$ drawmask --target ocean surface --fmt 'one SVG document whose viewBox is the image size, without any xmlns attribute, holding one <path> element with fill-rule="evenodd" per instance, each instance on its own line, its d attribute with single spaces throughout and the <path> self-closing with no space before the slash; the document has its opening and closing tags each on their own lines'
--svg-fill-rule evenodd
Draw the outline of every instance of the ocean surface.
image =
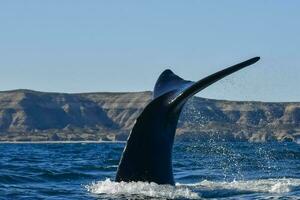
<svg viewBox="0 0 300 200">
<path fill-rule="evenodd" d="M 300 199 L 300 145 L 295 143 L 259 143 L 237 142 L 218 142 L 211 140 L 204 142 L 193 140 L 177 140 L 174 145 L 173 162 L 176 186 L 160 185 L 153 183 L 136 182 L 132 183 L 115 183 L 114 178 L 120 157 L 126 143 L 106 143 L 88 144 L 84 143 L 70 144 L 0 144 L 0 199 L 86 199 L 211 199 Z"/>
</svg>

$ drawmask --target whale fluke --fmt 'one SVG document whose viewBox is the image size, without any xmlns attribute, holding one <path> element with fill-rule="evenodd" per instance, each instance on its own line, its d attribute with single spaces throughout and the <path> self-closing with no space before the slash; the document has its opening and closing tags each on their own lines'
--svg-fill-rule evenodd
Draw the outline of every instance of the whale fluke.
<svg viewBox="0 0 300 200">
<path fill-rule="evenodd" d="M 153 99 L 145 108 L 136 121 L 127 141 L 126 147 L 123 152 L 117 172 L 116 181 L 124 181 L 126 182 L 135 181 L 154 182 L 158 184 L 167 184 L 174 185 L 172 165 L 172 150 L 176 128 L 181 111 L 184 105 L 188 99 L 200 91 L 219 80 L 233 73 L 257 62 L 261 58 L 255 57 L 248 60 L 220 71 L 196 82 L 185 80 L 181 78 L 168 69 L 163 72 L 159 77 L 155 85 L 153 95 Z"/>
</svg>

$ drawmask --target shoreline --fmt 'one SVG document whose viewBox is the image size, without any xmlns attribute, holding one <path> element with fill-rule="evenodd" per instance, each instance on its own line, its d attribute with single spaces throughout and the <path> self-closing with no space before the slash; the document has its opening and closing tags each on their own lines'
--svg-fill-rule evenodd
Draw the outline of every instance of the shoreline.
<svg viewBox="0 0 300 200">
<path fill-rule="evenodd" d="M 85 141 L 0 141 L 0 144 L 79 144 L 77 143 L 87 144 L 105 143 L 126 143 L 126 141 L 96 141 L 89 140 Z"/>
</svg>

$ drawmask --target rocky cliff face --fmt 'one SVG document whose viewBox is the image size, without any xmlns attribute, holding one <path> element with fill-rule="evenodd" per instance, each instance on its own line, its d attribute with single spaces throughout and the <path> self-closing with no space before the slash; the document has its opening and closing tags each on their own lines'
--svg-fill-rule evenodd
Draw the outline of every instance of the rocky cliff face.
<svg viewBox="0 0 300 200">
<path fill-rule="evenodd" d="M 0 92 L 0 141 L 47 140 L 112 140 L 116 139 L 125 141 L 135 120 L 151 99 L 151 92 L 124 93 L 88 93 L 78 94 L 46 93 L 27 90 L 17 90 L 13 91 Z M 300 103 L 273 103 L 251 102 L 240 102 L 206 99 L 194 97 L 187 104 L 180 118 L 177 134 L 184 137 L 197 137 L 203 139 L 237 140 L 262 141 L 274 140 L 295 141 L 300 140 Z"/>
</svg>

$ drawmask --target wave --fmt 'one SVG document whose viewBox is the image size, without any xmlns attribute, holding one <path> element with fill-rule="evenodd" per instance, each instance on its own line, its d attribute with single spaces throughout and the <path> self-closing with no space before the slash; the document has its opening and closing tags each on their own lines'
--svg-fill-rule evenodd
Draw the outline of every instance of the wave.
<svg viewBox="0 0 300 200">
<path fill-rule="evenodd" d="M 300 189 L 300 179 L 286 178 L 282 178 L 278 179 L 268 179 L 248 180 L 234 181 L 230 182 L 222 181 L 211 181 L 205 180 L 198 183 L 192 184 L 184 184 L 182 185 L 187 186 L 192 190 L 196 190 L 200 192 L 202 196 L 209 197 L 213 196 L 215 197 L 219 196 L 221 197 L 245 194 L 259 193 L 263 193 L 282 194 L 292 192 Z M 176 185 L 181 185 L 180 183 Z"/>
<path fill-rule="evenodd" d="M 88 191 L 94 194 L 102 194 L 107 195 L 132 197 L 133 196 L 139 197 L 144 196 L 154 198 L 160 198 L 175 199 L 179 198 L 192 199 L 200 199 L 199 195 L 196 193 L 191 191 L 188 187 L 184 186 L 179 186 L 163 185 L 159 185 L 155 183 L 141 182 L 131 182 L 127 183 L 125 182 L 115 182 L 110 180 L 109 178 L 104 181 L 99 181 L 86 186 Z"/>
<path fill-rule="evenodd" d="M 300 179 L 286 178 L 279 179 L 264 179 L 241 181 L 234 181 L 230 182 L 222 181 L 212 181 L 204 180 L 200 182 L 192 184 L 185 184 L 177 183 L 176 186 L 166 185 L 159 185 L 155 183 L 139 182 L 132 182 L 128 183 L 124 182 L 115 182 L 108 179 L 101 181 L 95 182 L 89 185 L 85 186 L 88 191 L 93 194 L 113 196 L 132 197 L 136 196 L 139 197 L 162 198 L 171 199 L 194 199 L 207 198 L 228 197 L 236 195 L 259 193 L 264 193 L 281 194 L 291 192 L 296 190 L 300 190 Z"/>
</svg>

